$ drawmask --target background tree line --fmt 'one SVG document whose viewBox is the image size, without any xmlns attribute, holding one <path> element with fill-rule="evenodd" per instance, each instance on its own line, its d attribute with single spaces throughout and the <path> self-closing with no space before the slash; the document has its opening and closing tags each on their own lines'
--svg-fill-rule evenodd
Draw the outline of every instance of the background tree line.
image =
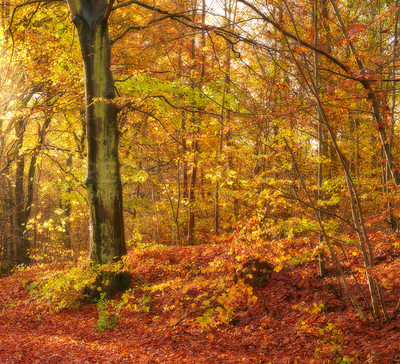
<svg viewBox="0 0 400 364">
<path fill-rule="evenodd" d="M 1 258 L 3 269 L 23 263 L 67 258 L 91 247 L 92 260 L 106 264 L 120 257 L 127 248 L 145 243 L 179 245 L 219 242 L 247 228 L 247 239 L 275 241 L 301 236 L 318 236 L 319 241 L 312 244 L 323 275 L 325 260 L 340 272 L 348 248 L 356 246 L 363 258 L 373 312 L 378 317 L 386 311 L 379 295 L 379 282 L 369 273 L 374 264 L 375 243 L 369 238 L 372 231 L 390 229 L 397 231 L 399 211 L 397 189 L 400 182 L 397 127 L 398 37 L 398 1 L 265 1 L 225 0 L 221 1 L 185 0 L 148 2 L 134 1 L 48 1 L 2 2 L 1 53 L 0 137 L 1 199 L 0 206 Z M 119 183 L 123 191 L 123 205 L 120 196 Z M 358 311 L 362 315 L 357 302 L 352 299 Z"/>
</svg>

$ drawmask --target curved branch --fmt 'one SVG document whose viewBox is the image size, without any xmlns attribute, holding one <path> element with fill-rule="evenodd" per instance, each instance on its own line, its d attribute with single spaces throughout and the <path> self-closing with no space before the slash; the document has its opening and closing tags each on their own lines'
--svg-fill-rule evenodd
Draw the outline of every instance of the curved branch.
<svg viewBox="0 0 400 364">
<path fill-rule="evenodd" d="M 137 0 L 128 0 L 128 1 L 118 4 L 112 7 L 112 11 L 116 10 L 116 9 L 128 6 L 132 4 L 134 4 L 142 7 L 156 12 L 160 14 L 167 15 L 167 17 L 172 18 L 178 18 L 176 17 L 183 18 L 192 23 L 192 19 L 188 16 L 183 14 L 187 13 L 186 12 L 178 13 L 171 13 L 167 11 L 151 5 L 145 3 Z"/>
<path fill-rule="evenodd" d="M 299 42 L 303 46 L 313 51 L 314 51 L 330 60 L 347 73 L 351 75 L 351 70 L 343 63 L 335 57 L 323 50 L 307 42 L 302 39 L 300 39 L 294 34 L 290 32 L 283 28 L 283 26 L 266 15 L 254 5 L 245 0 L 236 0 L 245 5 L 251 9 L 259 15 L 263 20 L 271 25 L 279 31 L 284 35 L 291 39 Z"/>
<path fill-rule="evenodd" d="M 131 31 L 134 30 L 141 30 L 149 28 L 152 24 L 159 22 L 166 19 L 171 18 L 170 14 L 156 19 L 154 19 L 150 21 L 145 25 L 139 26 L 130 26 L 128 27 L 118 35 L 114 38 L 111 40 L 111 44 L 113 44 L 124 37 L 127 34 Z M 176 15 L 178 14 L 174 14 L 172 15 Z"/>
</svg>

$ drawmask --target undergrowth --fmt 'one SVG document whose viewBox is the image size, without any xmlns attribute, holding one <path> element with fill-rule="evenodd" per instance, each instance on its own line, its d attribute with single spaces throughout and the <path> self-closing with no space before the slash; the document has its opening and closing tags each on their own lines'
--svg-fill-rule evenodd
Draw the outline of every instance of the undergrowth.
<svg viewBox="0 0 400 364">
<path fill-rule="evenodd" d="M 309 343 L 308 351 L 315 359 L 341 363 L 357 362 L 367 355 L 356 348 L 349 350 L 350 343 L 347 338 L 351 335 L 351 325 L 359 324 L 351 307 L 348 303 L 332 268 L 328 269 L 328 276 L 322 279 L 317 276 L 317 264 L 309 238 L 287 239 L 269 242 L 258 239 L 246 239 L 239 234 L 227 237 L 223 244 L 211 244 L 185 247 L 165 246 L 133 248 L 114 269 L 119 270 L 122 266 L 132 277 L 129 289 L 109 300 L 100 294 L 100 298 L 96 303 L 97 318 L 92 330 L 98 334 L 125 325 L 132 317 L 145 318 L 159 327 L 175 330 L 183 330 L 194 337 L 204 334 L 209 338 L 216 337 L 216 332 L 229 332 L 243 326 L 261 334 L 269 346 L 279 336 L 281 331 L 295 333 L 296 339 Z M 36 304 L 53 312 L 78 307 L 86 301 L 85 288 L 95 285 L 98 270 L 91 268 L 88 259 L 81 259 L 77 262 L 39 269 L 34 280 L 24 282 Z M 385 256 L 390 253 L 387 264 L 378 264 L 373 271 L 381 281 L 383 293 L 389 303 L 389 313 L 394 314 L 398 299 L 396 295 L 399 279 L 396 273 L 400 263 L 395 258 L 399 255 L 398 248 L 392 247 L 390 238 L 387 244 L 377 248 L 377 254 Z M 347 276 L 363 269 L 358 254 L 348 254 L 352 268 L 345 266 Z M 270 265 L 263 277 L 256 268 Z M 366 285 L 355 287 L 354 280 L 348 279 L 357 290 L 367 290 Z M 389 238 L 381 234 L 378 241 Z"/>
<path fill-rule="evenodd" d="M 132 249 L 122 262 L 124 267 L 133 277 L 131 287 L 116 300 L 107 301 L 102 295 L 97 304 L 99 316 L 96 331 L 100 332 L 114 327 L 117 323 L 122 309 L 138 313 L 149 313 L 153 308 L 163 315 L 170 325 L 174 326 L 184 321 L 192 322 L 204 330 L 212 329 L 222 324 L 228 324 L 234 320 L 238 312 L 248 309 L 257 303 L 258 298 L 255 291 L 270 272 L 265 270 L 259 272 L 251 262 L 257 262 L 262 265 L 271 260 L 275 266 L 275 271 L 279 272 L 285 264 L 292 264 L 293 256 L 288 249 L 284 254 L 277 255 L 274 251 L 282 251 L 279 241 L 273 246 L 262 241 L 241 241 L 240 235 L 228 238 L 226 244 L 189 247 L 169 247 L 161 246 Z M 33 282 L 27 286 L 32 298 L 39 304 L 54 312 L 66 309 L 76 308 L 88 298 L 85 294 L 86 287 L 94 287 L 99 270 L 90 266 L 88 259 L 81 259 L 76 263 L 66 264 L 61 270 L 47 269 Z M 309 251 L 303 256 L 308 258 Z M 120 265 L 113 268 L 119 269 Z"/>
<path fill-rule="evenodd" d="M 98 316 L 96 331 L 98 334 L 106 330 L 112 330 L 117 324 L 119 319 L 120 309 L 119 311 L 120 306 L 113 306 L 111 302 L 105 298 L 104 292 L 100 297 L 97 303 Z"/>
<path fill-rule="evenodd" d="M 27 286 L 31 296 L 37 304 L 45 307 L 52 312 L 56 312 L 65 309 L 79 307 L 82 302 L 86 298 L 84 291 L 86 287 L 91 287 L 95 282 L 98 272 L 94 269 L 90 267 L 89 259 L 80 258 L 77 263 L 71 263 L 66 265 L 61 269 L 52 269 L 44 270 L 40 276 L 33 282 Z"/>
</svg>

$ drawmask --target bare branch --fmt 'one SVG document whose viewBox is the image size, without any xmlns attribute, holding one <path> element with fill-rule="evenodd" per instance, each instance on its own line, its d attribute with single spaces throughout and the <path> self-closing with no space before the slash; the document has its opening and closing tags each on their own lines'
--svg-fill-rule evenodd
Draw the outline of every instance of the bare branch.
<svg viewBox="0 0 400 364">
<path fill-rule="evenodd" d="M 109 0 L 109 3 L 106 11 L 104 17 L 105 20 L 109 20 L 108 19 L 111 13 L 113 6 L 115 0 Z"/>
<path fill-rule="evenodd" d="M 112 45 L 113 44 L 122 38 L 131 31 L 136 30 L 140 30 L 149 28 L 152 24 L 156 23 L 171 17 L 170 15 L 168 15 L 149 21 L 146 25 L 138 26 L 131 26 L 127 27 L 124 31 L 111 40 Z M 172 14 L 175 15 L 179 15 L 177 14 Z"/>
<path fill-rule="evenodd" d="M 238 0 L 238 1 L 250 8 L 255 12 L 266 22 L 270 24 L 284 35 L 293 40 L 298 41 L 301 45 L 322 55 L 333 62 L 347 73 L 351 74 L 350 69 L 346 65 L 336 58 L 330 54 L 323 50 L 307 42 L 302 39 L 300 39 L 294 34 L 290 32 L 283 28 L 283 26 L 266 15 L 254 5 L 245 0 Z"/>
<path fill-rule="evenodd" d="M 137 0 L 128 0 L 128 1 L 118 4 L 112 7 L 113 11 L 119 8 L 125 7 L 129 5 L 134 4 L 142 7 L 156 12 L 160 14 L 166 15 L 170 18 L 178 18 L 176 17 L 182 18 L 190 22 L 193 20 L 189 17 L 190 16 L 185 15 L 185 12 L 179 13 L 171 13 L 167 11 L 151 5 L 142 2 Z"/>
</svg>

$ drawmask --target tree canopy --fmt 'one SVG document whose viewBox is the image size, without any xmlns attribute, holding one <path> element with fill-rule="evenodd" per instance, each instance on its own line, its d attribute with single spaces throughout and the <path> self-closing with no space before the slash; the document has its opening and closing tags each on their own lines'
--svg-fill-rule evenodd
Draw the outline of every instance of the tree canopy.
<svg viewBox="0 0 400 364">
<path fill-rule="evenodd" d="M 398 117 L 399 1 L 315 0 L 311 1 L 195 0 L 119 1 L 107 0 L 17 0 L 2 3 L 0 43 L 3 62 L 0 66 L 0 268 L 5 271 L 21 264 L 74 260 L 82 251 L 89 252 L 92 264 L 104 267 L 96 283 L 111 294 L 117 289 L 121 277 L 104 268 L 131 259 L 122 257 L 128 252 L 150 246 L 222 245 L 233 254 L 232 268 L 237 273 L 237 264 L 266 261 L 277 274 L 288 265 L 312 260 L 323 278 L 333 269 L 359 318 L 388 321 L 397 303 L 388 308 L 378 271 L 384 236 L 390 236 L 390 249 L 398 247 L 400 167 Z M 354 282 L 363 285 L 361 299 Z M 359 257 L 359 263 L 351 263 L 351 257 Z"/>
</svg>

